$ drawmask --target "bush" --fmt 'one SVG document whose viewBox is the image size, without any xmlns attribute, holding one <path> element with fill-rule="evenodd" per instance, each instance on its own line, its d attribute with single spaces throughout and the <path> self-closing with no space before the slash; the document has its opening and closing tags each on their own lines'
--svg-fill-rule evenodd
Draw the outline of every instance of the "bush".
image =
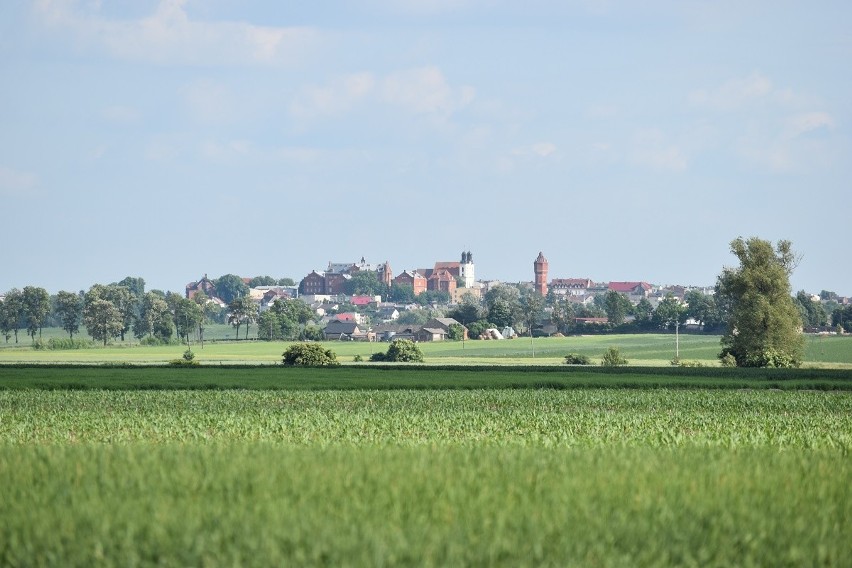
<svg viewBox="0 0 852 568">
<path fill-rule="evenodd" d="M 358 354 L 356 354 L 353 358 L 353 362 L 362 362 L 363 360 L 363 359 L 362 355 Z"/>
<path fill-rule="evenodd" d="M 370 360 L 376 362 L 424 362 L 423 355 L 417 344 L 410 340 L 406 339 L 396 339 L 391 342 L 386 353 L 376 353 L 371 356 Z"/>
<path fill-rule="evenodd" d="M 40 338 L 35 340 L 34 340 L 32 344 L 32 348 L 35 350 L 42 350 L 47 349 L 47 344 L 43 341 L 44 340 Z"/>
<path fill-rule="evenodd" d="M 581 354 L 572 353 L 565 356 L 565 364 L 570 365 L 589 365 L 590 361 L 589 357 Z"/>
<path fill-rule="evenodd" d="M 601 365 L 605 367 L 615 367 L 629 364 L 628 362 L 622 355 L 618 347 L 609 347 L 602 357 Z"/>
<path fill-rule="evenodd" d="M 282 361 L 285 366 L 304 366 L 308 367 L 335 366 L 339 365 L 336 355 L 333 351 L 326 349 L 319 343 L 312 342 L 310 343 L 300 343 L 292 345 L 284 352 Z"/>
<path fill-rule="evenodd" d="M 94 342 L 86 339 L 62 338 L 50 338 L 47 343 L 47 349 L 53 350 L 89 349 L 94 347 Z"/>
<path fill-rule="evenodd" d="M 722 367 L 732 368 L 738 366 L 735 357 L 730 353 L 724 353 L 720 356 L 720 360 Z"/>
<path fill-rule="evenodd" d="M 681 360 L 676 358 L 671 361 L 671 366 L 682 367 L 693 367 L 695 368 L 704 366 L 703 362 L 697 361 Z"/>
</svg>

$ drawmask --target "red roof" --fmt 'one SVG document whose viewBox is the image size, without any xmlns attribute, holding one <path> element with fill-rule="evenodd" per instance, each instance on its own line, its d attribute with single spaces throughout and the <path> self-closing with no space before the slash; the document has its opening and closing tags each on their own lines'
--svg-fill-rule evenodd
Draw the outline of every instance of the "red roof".
<svg viewBox="0 0 852 568">
<path fill-rule="evenodd" d="M 621 293 L 629 293 L 635 291 L 638 287 L 645 291 L 651 290 L 652 286 L 645 282 L 610 282 L 608 289 L 614 291 Z"/>
<path fill-rule="evenodd" d="M 355 322 L 355 314 L 351 313 L 340 313 L 332 317 L 342 322 Z"/>
<path fill-rule="evenodd" d="M 351 304 L 357 306 L 364 306 L 368 305 L 373 302 L 373 298 L 366 296 L 353 296 L 351 299 Z"/>
</svg>

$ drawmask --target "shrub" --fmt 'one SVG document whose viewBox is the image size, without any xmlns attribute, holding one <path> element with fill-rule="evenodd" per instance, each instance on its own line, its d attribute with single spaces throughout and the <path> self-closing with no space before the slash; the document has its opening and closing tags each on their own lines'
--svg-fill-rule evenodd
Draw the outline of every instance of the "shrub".
<svg viewBox="0 0 852 568">
<path fill-rule="evenodd" d="M 628 362 L 622 355 L 618 347 L 609 347 L 602 357 L 601 365 L 605 367 L 615 367 L 629 364 Z"/>
<path fill-rule="evenodd" d="M 173 366 L 197 366 L 199 361 L 195 361 L 195 354 L 191 350 L 191 348 L 187 348 L 184 352 L 181 359 L 170 360 L 169 364 Z"/>
<path fill-rule="evenodd" d="M 391 342 L 386 353 L 374 353 L 369 360 L 374 361 L 399 362 L 424 362 L 423 355 L 417 344 L 410 340 L 406 339 L 396 339 Z"/>
<path fill-rule="evenodd" d="M 47 344 L 43 341 L 44 340 L 40 338 L 35 340 L 34 340 L 32 344 L 32 348 L 35 350 L 42 350 L 47 349 Z"/>
<path fill-rule="evenodd" d="M 589 365 L 590 361 L 589 357 L 585 355 L 575 353 L 571 353 L 565 356 L 565 364 L 570 365 Z"/>
<path fill-rule="evenodd" d="M 299 343 L 292 345 L 284 352 L 282 361 L 285 366 L 304 366 L 308 367 L 331 366 L 335 366 L 339 365 L 336 355 L 333 351 L 326 349 L 319 343 L 311 342 L 309 343 Z"/>
<path fill-rule="evenodd" d="M 684 367 L 691 367 L 696 368 L 705 366 L 699 361 L 680 360 L 676 358 L 671 361 L 671 366 Z"/>
<path fill-rule="evenodd" d="M 47 348 L 51 350 L 89 349 L 94 347 L 94 342 L 86 339 L 72 338 L 50 338 L 47 343 Z"/>
<path fill-rule="evenodd" d="M 353 361 L 356 362 L 362 362 L 363 360 L 363 359 L 362 355 L 358 354 L 357 354 L 353 357 Z"/>
<path fill-rule="evenodd" d="M 723 353 L 720 357 L 720 361 L 722 366 L 732 368 L 738 366 L 735 357 L 730 353 Z"/>
</svg>

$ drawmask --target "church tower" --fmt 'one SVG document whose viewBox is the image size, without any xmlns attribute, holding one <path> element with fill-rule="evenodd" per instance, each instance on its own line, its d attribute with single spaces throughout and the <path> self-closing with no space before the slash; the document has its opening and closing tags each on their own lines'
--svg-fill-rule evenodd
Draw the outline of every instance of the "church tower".
<svg viewBox="0 0 852 568">
<path fill-rule="evenodd" d="M 534 262 L 535 284 L 535 290 L 543 296 L 546 296 L 548 291 L 547 283 L 548 271 L 548 262 L 541 252 L 540 253 Z"/>
<path fill-rule="evenodd" d="M 459 275 L 465 288 L 473 288 L 475 281 L 474 266 L 472 254 L 470 251 L 464 252 L 461 253 L 461 259 L 459 267 Z"/>
</svg>

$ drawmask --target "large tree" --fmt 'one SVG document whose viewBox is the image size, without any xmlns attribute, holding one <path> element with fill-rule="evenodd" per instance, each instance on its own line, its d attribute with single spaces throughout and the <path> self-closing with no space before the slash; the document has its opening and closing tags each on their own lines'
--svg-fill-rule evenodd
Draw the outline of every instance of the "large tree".
<svg viewBox="0 0 852 568">
<path fill-rule="evenodd" d="M 160 295 L 155 292 L 148 292 L 143 297 L 139 314 L 133 326 L 134 335 L 140 339 L 146 336 L 156 337 L 161 340 L 169 340 L 173 333 L 173 327 L 171 311 L 165 299 Z"/>
<path fill-rule="evenodd" d="M 197 329 L 204 316 L 202 307 L 197 303 L 192 300 L 181 297 L 176 303 L 174 307 L 173 317 L 178 336 L 188 343 L 190 334 Z"/>
<path fill-rule="evenodd" d="M 12 288 L 6 295 L 4 300 L 0 305 L 0 329 L 1 330 L 7 343 L 13 331 L 16 343 L 18 343 L 18 330 L 21 326 L 23 318 L 23 302 L 21 292 L 16 288 Z"/>
<path fill-rule="evenodd" d="M 60 291 L 56 297 L 55 309 L 64 330 L 68 332 L 72 339 L 74 334 L 78 332 L 83 310 L 83 301 L 78 293 L 65 291 Z"/>
<path fill-rule="evenodd" d="M 88 332 L 94 340 L 103 341 L 103 345 L 106 346 L 108 340 L 119 335 L 123 327 L 123 319 L 121 313 L 112 302 L 94 295 L 90 298 L 86 297 L 83 319 Z"/>
<path fill-rule="evenodd" d="M 343 284 L 343 291 L 349 295 L 366 295 L 370 296 L 383 295 L 387 295 L 388 291 L 384 283 L 380 281 L 376 272 L 368 270 L 353 273 L 349 279 Z"/>
<path fill-rule="evenodd" d="M 229 313 L 228 322 L 236 328 L 236 339 L 239 339 L 239 329 L 242 324 L 246 324 L 246 339 L 248 338 L 249 328 L 252 322 L 256 321 L 258 313 L 258 305 L 247 296 L 243 296 L 235 299 L 228 305 Z"/>
<path fill-rule="evenodd" d="M 249 286 L 239 276 L 232 274 L 225 274 L 216 279 L 215 284 L 216 295 L 227 304 L 229 304 L 238 298 L 248 295 L 249 291 Z"/>
<path fill-rule="evenodd" d="M 616 326 L 623 324 L 627 315 L 632 309 L 632 305 L 626 296 L 614 290 L 609 290 L 604 297 L 604 309 L 606 312 L 609 323 Z"/>
<path fill-rule="evenodd" d="M 28 333 L 34 341 L 36 333 L 41 334 L 41 329 L 45 321 L 51 310 L 50 297 L 47 291 L 43 288 L 31 286 L 25 286 L 21 294 L 24 316 L 26 319 Z"/>
<path fill-rule="evenodd" d="M 771 242 L 752 237 L 747 240 L 739 238 L 731 242 L 731 251 L 739 260 L 741 266 L 734 268 L 725 268 L 717 279 L 717 295 L 725 300 L 729 308 L 728 328 L 722 339 L 723 350 L 719 357 L 734 356 L 737 366 L 778 367 L 797 366 L 801 363 L 804 349 L 804 340 L 801 332 L 802 324 L 798 309 L 792 297 L 789 277 L 796 265 L 798 260 L 789 241 L 781 240 L 774 248 Z"/>
</svg>

